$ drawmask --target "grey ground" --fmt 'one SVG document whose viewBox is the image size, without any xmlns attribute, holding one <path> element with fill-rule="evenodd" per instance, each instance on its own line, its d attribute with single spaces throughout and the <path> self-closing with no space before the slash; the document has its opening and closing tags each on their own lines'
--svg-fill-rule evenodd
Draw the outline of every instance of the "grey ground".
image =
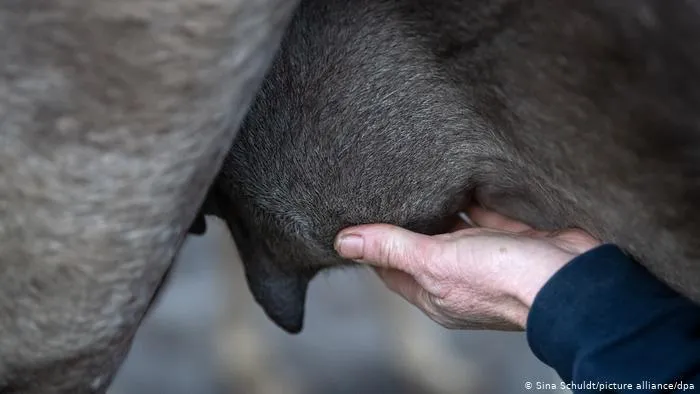
<svg viewBox="0 0 700 394">
<path fill-rule="evenodd" d="M 476 392 L 500 394 L 535 392 L 524 388 L 526 381 L 561 382 L 558 377 L 531 354 L 523 333 L 463 332 L 446 330 L 432 323 L 401 301 L 385 301 L 390 296 L 369 272 L 341 271 L 315 279 L 310 290 L 304 331 L 298 337 L 286 334 L 269 322 L 244 291 L 227 289 L 224 285 L 232 282 L 226 273 L 226 267 L 237 263 L 230 239 L 220 223 L 211 221 L 206 237 L 194 237 L 188 240 L 168 286 L 158 305 L 140 329 L 130 355 L 110 390 L 109 394 L 193 394 L 254 393 L 253 388 L 240 381 L 224 367 L 216 355 L 226 348 L 237 368 L 249 368 L 262 381 L 282 381 L 279 386 L 256 391 L 263 394 L 329 394 L 374 393 L 441 394 L 446 390 L 421 388 L 415 383 L 416 375 L 402 367 L 397 338 L 405 338 L 409 327 L 421 327 L 420 338 L 434 354 L 419 355 L 419 361 L 441 373 L 449 369 L 437 364 L 448 359 L 446 351 L 432 343 L 441 343 L 466 365 L 463 375 L 454 377 L 481 382 Z M 249 351 L 259 348 L 251 339 L 224 339 L 227 318 L 235 325 L 244 324 L 270 354 L 269 362 L 250 366 L 245 361 L 254 360 Z M 387 317 L 388 307 L 400 313 Z M 460 366 L 454 374 L 461 374 Z"/>
</svg>

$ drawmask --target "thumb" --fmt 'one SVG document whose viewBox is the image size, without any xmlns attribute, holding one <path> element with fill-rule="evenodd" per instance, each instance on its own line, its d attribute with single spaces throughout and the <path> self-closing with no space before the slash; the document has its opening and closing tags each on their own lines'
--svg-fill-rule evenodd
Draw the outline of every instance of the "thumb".
<svg viewBox="0 0 700 394">
<path fill-rule="evenodd" d="M 431 237 L 409 231 L 400 227 L 384 224 L 373 224 L 353 227 L 345 229 L 338 234 L 335 244 L 335 248 L 342 257 L 378 267 L 397 269 L 409 273 L 414 273 L 420 270 L 432 249 L 431 245 L 437 241 Z"/>
</svg>

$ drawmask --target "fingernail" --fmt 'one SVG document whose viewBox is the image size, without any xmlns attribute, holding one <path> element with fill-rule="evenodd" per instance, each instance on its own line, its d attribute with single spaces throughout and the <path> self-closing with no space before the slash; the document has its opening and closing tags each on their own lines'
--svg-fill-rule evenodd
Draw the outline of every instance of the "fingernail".
<svg viewBox="0 0 700 394">
<path fill-rule="evenodd" d="M 363 256 L 364 241 L 361 235 L 354 234 L 347 234 L 339 237 L 336 243 L 335 248 L 338 253 L 343 257 L 349 259 L 361 259 Z"/>
<path fill-rule="evenodd" d="M 389 269 L 384 267 L 377 267 L 376 266 L 375 271 L 381 279 L 382 278 L 386 277 L 386 276 L 389 271 Z"/>
</svg>

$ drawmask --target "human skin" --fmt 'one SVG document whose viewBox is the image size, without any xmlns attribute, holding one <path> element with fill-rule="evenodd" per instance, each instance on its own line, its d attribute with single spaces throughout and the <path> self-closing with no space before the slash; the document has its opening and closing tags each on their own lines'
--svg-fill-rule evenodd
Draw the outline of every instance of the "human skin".
<svg viewBox="0 0 700 394">
<path fill-rule="evenodd" d="M 538 292 L 557 271 L 577 256 L 600 245 L 600 241 L 583 231 L 576 229 L 569 229 L 553 232 L 538 231 L 525 224 L 479 207 L 469 207 L 467 213 L 477 227 L 458 226 L 450 233 L 432 236 L 415 233 L 398 227 L 385 224 L 372 224 L 346 228 L 337 235 L 335 247 L 341 256 L 373 267 L 388 288 L 401 296 L 424 312 L 431 319 L 445 327 L 453 329 L 482 329 L 512 331 L 524 330 L 529 311 Z"/>
</svg>

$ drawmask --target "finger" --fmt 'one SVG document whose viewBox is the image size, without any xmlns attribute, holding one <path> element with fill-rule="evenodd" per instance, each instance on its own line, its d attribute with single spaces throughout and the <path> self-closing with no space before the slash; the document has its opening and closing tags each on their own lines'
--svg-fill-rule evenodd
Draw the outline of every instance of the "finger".
<svg viewBox="0 0 700 394">
<path fill-rule="evenodd" d="M 564 249 L 577 254 L 581 254 L 601 244 L 601 241 L 582 230 L 578 229 L 568 229 L 552 232 L 548 235 L 550 238 L 554 238 L 558 246 Z"/>
<path fill-rule="evenodd" d="M 342 257 L 378 267 L 392 268 L 412 274 L 419 271 L 429 259 L 431 253 L 437 241 L 428 236 L 412 232 L 396 226 L 380 224 L 364 225 L 346 229 L 340 232 L 336 239 L 335 248 Z"/>
<path fill-rule="evenodd" d="M 438 305 L 439 299 L 434 296 L 422 286 L 410 275 L 401 271 L 381 268 L 377 270 L 380 277 L 387 287 L 394 292 L 419 309 L 429 317 L 444 326 L 449 319 L 445 318 L 444 313 Z"/>
<path fill-rule="evenodd" d="M 449 241 L 467 236 L 474 236 L 491 234 L 496 233 L 496 231 L 489 229 L 469 227 L 461 227 L 457 226 L 450 230 L 450 232 L 439 234 L 432 236 L 434 238 L 441 241 Z"/>
<path fill-rule="evenodd" d="M 420 293 L 424 291 L 411 275 L 401 271 L 393 269 L 377 268 L 376 272 L 388 289 L 404 298 L 408 302 L 417 306 L 416 302 L 420 299 Z"/>
<path fill-rule="evenodd" d="M 455 226 L 450 229 L 450 232 L 453 232 L 462 230 L 470 228 L 473 228 L 466 223 L 460 220 L 455 225 Z"/>
<path fill-rule="evenodd" d="M 383 268 L 375 268 L 382 281 L 384 282 L 388 289 L 397 294 L 416 307 L 429 317 L 440 324 L 447 326 L 447 321 L 435 303 L 435 298 L 427 291 L 410 275 L 404 272 L 396 270 Z"/>
<path fill-rule="evenodd" d="M 457 231 L 469 228 L 473 228 L 478 227 L 465 212 L 460 211 L 456 215 L 456 221 L 455 225 L 451 228 L 451 232 Z"/>
<path fill-rule="evenodd" d="M 526 224 L 507 217 L 492 211 L 476 206 L 472 206 L 467 209 L 468 215 L 477 226 L 511 232 L 522 232 L 532 230 L 532 228 Z"/>
</svg>

